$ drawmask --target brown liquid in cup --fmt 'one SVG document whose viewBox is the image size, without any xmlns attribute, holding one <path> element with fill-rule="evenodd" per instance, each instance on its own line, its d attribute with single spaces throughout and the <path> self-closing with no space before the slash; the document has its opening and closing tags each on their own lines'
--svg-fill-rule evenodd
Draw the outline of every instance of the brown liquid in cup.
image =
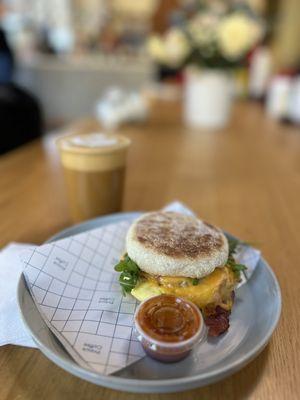
<svg viewBox="0 0 300 400">
<path fill-rule="evenodd" d="M 103 135 L 91 134 L 73 135 L 59 139 L 58 141 L 65 178 L 69 202 L 70 212 L 73 221 L 77 222 L 98 216 L 121 211 L 123 194 L 126 164 L 126 154 L 130 141 L 123 136 L 110 134 Z M 90 143 L 95 142 L 93 146 Z"/>
</svg>

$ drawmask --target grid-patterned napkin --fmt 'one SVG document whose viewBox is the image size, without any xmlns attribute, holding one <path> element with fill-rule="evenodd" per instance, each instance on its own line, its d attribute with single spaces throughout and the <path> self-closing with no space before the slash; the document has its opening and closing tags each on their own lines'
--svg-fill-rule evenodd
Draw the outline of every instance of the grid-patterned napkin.
<svg viewBox="0 0 300 400">
<path fill-rule="evenodd" d="M 131 221 L 127 220 L 109 225 L 38 247 L 30 247 L 23 252 L 24 274 L 30 291 L 46 323 L 78 364 L 104 374 L 110 374 L 138 360 L 144 356 L 144 352 L 133 331 L 133 317 L 138 303 L 130 294 L 123 298 L 118 281 L 118 275 L 113 268 L 124 251 L 126 234 Z M 252 275 L 260 256 L 259 251 L 251 248 L 242 246 L 239 250 L 238 261 L 246 263 L 248 268 L 247 273 L 248 278 Z M 165 209 L 192 214 L 192 212 L 181 203 L 174 202 Z"/>
<path fill-rule="evenodd" d="M 141 345 L 134 336 L 133 329 L 133 316 L 138 302 L 130 295 L 123 298 L 118 281 L 118 275 L 113 269 L 124 249 L 124 238 L 131 222 L 125 221 L 120 223 L 108 225 L 91 231 L 28 250 L 23 255 L 23 260 L 25 264 L 24 274 L 29 287 L 35 301 L 48 326 L 61 342 L 74 359 L 81 365 L 101 373 L 109 374 L 128 365 L 144 356 Z"/>
</svg>

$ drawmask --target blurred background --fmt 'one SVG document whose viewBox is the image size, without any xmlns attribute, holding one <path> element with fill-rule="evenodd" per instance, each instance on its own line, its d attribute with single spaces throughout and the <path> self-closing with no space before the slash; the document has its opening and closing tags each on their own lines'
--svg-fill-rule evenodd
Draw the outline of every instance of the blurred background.
<svg viewBox="0 0 300 400">
<path fill-rule="evenodd" d="M 182 101 L 184 123 L 198 129 L 220 129 L 230 121 L 230 109 L 233 101 L 260 102 L 268 117 L 283 123 L 300 124 L 300 26 L 299 22 L 300 0 L 241 0 L 225 1 L 169 0 L 6 0 L 0 2 L 0 118 L 1 130 L 0 153 L 4 153 L 53 129 L 64 126 L 87 115 L 94 115 L 105 128 L 112 130 L 128 121 L 140 123 L 147 119 L 151 102 L 157 99 L 167 102 Z M 213 112 L 209 104 L 215 105 Z"/>
</svg>

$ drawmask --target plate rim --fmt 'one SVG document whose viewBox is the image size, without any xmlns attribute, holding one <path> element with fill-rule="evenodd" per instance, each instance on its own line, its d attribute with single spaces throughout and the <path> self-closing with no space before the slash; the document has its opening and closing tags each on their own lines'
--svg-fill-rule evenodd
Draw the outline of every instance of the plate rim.
<svg viewBox="0 0 300 400">
<path fill-rule="evenodd" d="M 273 279 L 275 286 L 278 299 L 278 307 L 276 311 L 276 317 L 272 322 L 263 340 L 259 342 L 249 351 L 237 360 L 228 364 L 224 367 L 217 368 L 209 372 L 202 372 L 196 375 L 190 376 L 162 379 L 145 379 L 129 378 L 111 375 L 105 375 L 88 370 L 76 364 L 71 364 L 58 356 L 49 348 L 42 344 L 30 327 L 22 310 L 22 295 L 24 292 L 22 285 L 26 285 L 23 273 L 21 275 L 18 282 L 17 293 L 17 302 L 21 318 L 27 330 L 42 353 L 58 366 L 82 379 L 98 384 L 103 384 L 112 388 L 121 388 L 126 391 L 133 391 L 122 386 L 124 385 L 133 386 L 139 386 L 139 393 L 144 391 L 140 389 L 154 388 L 158 386 L 162 389 L 167 389 L 172 386 L 178 390 L 178 386 L 183 385 L 192 385 L 200 381 L 205 381 L 204 385 L 223 378 L 239 370 L 251 361 L 265 348 L 277 326 L 280 318 L 282 307 L 282 298 L 280 286 L 275 274 L 270 266 L 264 258 L 260 257 L 261 260 Z M 63 236 L 68 233 L 71 229 L 99 221 L 116 219 L 123 217 L 137 216 L 141 212 L 121 212 L 85 221 L 62 230 L 49 238 L 46 242 L 56 240 L 57 236 Z"/>
</svg>

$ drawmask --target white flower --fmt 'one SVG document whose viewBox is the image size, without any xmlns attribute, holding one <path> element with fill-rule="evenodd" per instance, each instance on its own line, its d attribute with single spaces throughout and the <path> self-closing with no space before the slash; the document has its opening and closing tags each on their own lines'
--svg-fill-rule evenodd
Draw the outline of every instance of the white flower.
<svg viewBox="0 0 300 400">
<path fill-rule="evenodd" d="M 191 37 L 195 44 L 200 46 L 200 47 L 204 46 L 208 46 L 215 40 L 218 23 L 218 17 L 211 13 L 200 14 L 200 13 L 194 17 L 191 21 L 188 26 L 188 30 Z"/>
<path fill-rule="evenodd" d="M 236 13 L 231 16 L 225 17 L 221 22 L 218 29 L 218 38 L 220 50 L 225 58 L 232 60 L 238 59 L 246 54 L 257 42 L 261 36 L 262 32 L 261 26 L 257 22 L 243 14 L 239 13 Z"/>
</svg>

